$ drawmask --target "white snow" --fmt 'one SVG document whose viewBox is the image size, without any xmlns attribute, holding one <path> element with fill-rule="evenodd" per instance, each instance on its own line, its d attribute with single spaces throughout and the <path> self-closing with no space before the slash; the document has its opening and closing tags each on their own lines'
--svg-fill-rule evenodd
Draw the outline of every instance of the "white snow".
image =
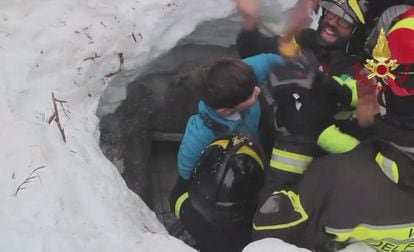
<svg viewBox="0 0 414 252">
<path fill-rule="evenodd" d="M 0 1 L 0 92 L 2 96 L 0 110 L 2 129 L 0 133 L 2 174 L 0 178 L 0 251 L 44 251 L 194 251 L 182 242 L 168 235 L 165 229 L 138 196 L 129 191 L 115 167 L 103 157 L 98 144 L 99 135 L 97 107 L 104 91 L 109 98 L 103 112 L 111 112 L 124 97 L 126 84 L 138 76 L 148 62 L 174 46 L 178 40 L 191 32 L 199 22 L 226 16 L 235 11 L 232 1 L 97 0 L 79 1 L 72 0 L 62 1 L 16 1 Z M 60 100 L 64 100 L 63 107 L 58 103 L 59 118 L 68 142 L 64 143 L 55 122 L 47 123 L 53 112 L 51 92 Z M 103 76 L 117 71 L 121 65 L 119 54 L 123 56 L 124 62 L 120 73 L 109 78 Z M 84 60 L 95 55 L 100 56 L 93 60 Z M 25 181 L 20 191 L 16 189 Z"/>
<path fill-rule="evenodd" d="M 283 252 L 305 252 L 310 251 L 305 249 L 296 247 L 297 246 L 287 244 L 281 240 L 280 239 L 272 238 L 264 238 L 266 239 L 259 240 L 251 243 L 244 248 L 242 252 L 271 252 L 278 251 L 274 249 L 277 248 L 283 248 Z"/>
<path fill-rule="evenodd" d="M 235 12 L 234 3 L 229 0 L 202 1 L 166 0 L 90 0 L 32 1 L 10 0 L 0 2 L 0 120 L 2 128 L 0 132 L 0 161 L 2 165 L 0 180 L 0 251 L 9 252 L 69 252 L 80 251 L 97 252 L 112 251 L 195 251 L 182 242 L 168 235 L 165 229 L 139 197 L 128 190 L 117 169 L 104 157 L 99 148 L 99 133 L 97 113 L 102 115 L 113 111 L 125 97 L 125 86 L 141 73 L 149 62 L 170 49 L 182 38 L 192 32 L 197 24 L 207 20 L 225 17 Z M 51 92 L 64 104 L 57 103 L 60 121 L 67 139 L 66 144 L 55 122 L 47 123 L 53 112 Z M 110 77 L 105 77 L 120 70 L 120 72 Z M 97 112 L 99 101 L 104 101 Z"/>
</svg>

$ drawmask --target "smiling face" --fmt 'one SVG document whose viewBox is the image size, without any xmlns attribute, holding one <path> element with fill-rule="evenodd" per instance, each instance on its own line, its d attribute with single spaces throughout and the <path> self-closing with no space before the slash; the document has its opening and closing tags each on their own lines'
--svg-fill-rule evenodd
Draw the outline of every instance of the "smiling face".
<svg viewBox="0 0 414 252">
<path fill-rule="evenodd" d="M 321 25 L 320 36 L 324 42 L 328 45 L 332 45 L 340 41 L 348 40 L 350 37 L 354 28 L 354 27 L 351 23 L 329 11 L 328 10 Z"/>
</svg>

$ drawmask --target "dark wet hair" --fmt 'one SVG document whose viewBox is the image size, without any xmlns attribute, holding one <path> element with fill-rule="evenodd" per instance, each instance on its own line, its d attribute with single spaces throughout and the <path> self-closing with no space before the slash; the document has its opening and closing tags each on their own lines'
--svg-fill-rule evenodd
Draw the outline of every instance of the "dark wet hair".
<svg viewBox="0 0 414 252">
<path fill-rule="evenodd" d="M 232 108 L 245 101 L 251 96 L 254 90 L 256 80 L 253 70 L 249 65 L 238 59 L 222 59 L 214 62 L 213 63 L 202 68 L 199 73 L 200 77 L 200 97 L 206 104 L 215 109 L 224 108 Z"/>
</svg>

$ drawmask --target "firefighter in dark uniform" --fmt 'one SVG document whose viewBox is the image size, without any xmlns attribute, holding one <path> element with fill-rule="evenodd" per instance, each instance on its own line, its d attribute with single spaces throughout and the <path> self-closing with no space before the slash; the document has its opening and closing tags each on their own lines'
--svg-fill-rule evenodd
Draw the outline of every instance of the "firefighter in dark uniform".
<svg viewBox="0 0 414 252">
<path fill-rule="evenodd" d="M 188 182 L 181 184 L 181 188 L 173 191 L 170 200 L 171 209 L 175 209 L 175 215 L 179 218 L 196 242 L 195 247 L 202 252 L 239 252 L 251 241 L 251 230 L 253 214 L 257 207 L 257 195 L 263 184 L 264 174 L 264 166 L 261 149 L 248 138 L 237 132 L 219 137 L 205 149 Z"/>
<path fill-rule="evenodd" d="M 245 18 L 243 27 L 237 38 L 237 46 L 239 53 L 242 58 L 265 52 L 270 52 L 282 54 L 286 45 L 292 42 L 291 37 L 295 35 L 297 43 L 304 49 L 312 51 L 319 60 L 319 69 L 324 72 L 333 75 L 339 76 L 345 74 L 354 75 L 355 71 L 353 66 L 357 63 L 362 63 L 361 53 L 366 37 L 366 25 L 368 25 L 366 17 L 368 2 L 364 0 L 329 0 L 321 1 L 320 3 L 324 11 L 317 31 L 309 28 L 301 29 L 305 24 L 303 17 L 306 16 L 306 7 L 298 7 L 295 9 L 301 13 L 293 12 L 290 22 L 283 32 L 283 36 L 268 37 L 262 36 L 257 27 L 258 18 L 252 5 L 248 5 L 239 0 L 239 8 Z M 312 0 L 300 0 L 299 5 L 310 1 Z"/>
<path fill-rule="evenodd" d="M 373 60 L 366 65 L 386 88 L 384 92 L 377 97 L 384 102 L 386 113 L 382 115 L 377 114 L 374 125 L 375 139 L 361 143 L 353 151 L 343 154 L 325 156 L 312 161 L 299 183 L 273 191 L 258 209 L 254 218 L 254 240 L 266 237 L 277 237 L 301 247 L 323 251 L 329 242 L 344 244 L 362 241 L 378 251 L 414 251 L 414 73 L 414 8 L 411 8 L 396 20 L 390 30 L 380 35 L 376 46 L 373 51 Z M 312 157 L 302 153 L 289 153 L 282 161 L 294 167 L 311 161 Z"/>
<path fill-rule="evenodd" d="M 296 35 L 296 39 L 302 51 L 314 54 L 317 59 L 316 63 L 316 69 L 333 77 L 337 83 L 331 81 L 332 85 L 347 87 L 341 96 L 350 96 L 350 102 L 345 109 L 334 115 L 335 125 L 329 124 L 327 130 L 330 138 L 334 137 L 345 139 L 341 148 L 332 147 L 332 143 L 321 146 L 326 153 L 342 153 L 353 149 L 360 141 L 370 137 L 372 133 L 371 129 L 358 127 L 355 117 L 355 107 L 360 97 L 373 91 L 366 87 L 357 87 L 354 76 L 360 72 L 362 59 L 361 54 L 365 39 L 367 26 L 369 21 L 366 17 L 367 9 L 367 1 L 361 0 L 356 1 L 350 0 L 328 0 L 320 2 L 324 12 L 321 18 L 318 30 L 308 29 L 298 30 L 301 25 L 300 16 L 306 16 L 303 12 L 306 8 L 297 8 L 301 13 L 293 13 L 293 18 L 285 30 L 283 36 L 270 37 L 262 37 L 257 28 L 257 16 L 254 12 L 254 8 L 242 1 L 238 0 L 239 8 L 245 17 L 245 22 L 237 40 L 238 51 L 241 57 L 268 51 L 277 52 L 289 56 L 295 55 L 299 48 L 291 45 L 295 44 L 294 40 L 286 38 Z M 273 107 L 267 100 L 261 99 L 263 112 L 260 129 L 268 135 L 273 135 L 271 124 Z M 310 99 L 331 99 L 323 96 L 325 92 Z M 269 154 L 269 147 L 273 143 L 266 143 L 264 148 Z M 300 0 L 301 5 L 312 0 Z M 315 111 L 319 114 L 323 114 L 323 111 Z M 262 93 L 266 94 L 267 90 L 265 88 Z"/>
<path fill-rule="evenodd" d="M 335 153 L 343 153 L 353 149 L 360 143 L 355 138 L 341 132 L 335 124 L 334 115 L 346 109 L 353 99 L 350 90 L 345 86 L 339 85 L 337 81 L 328 75 L 315 69 L 315 59 L 308 55 L 304 54 L 292 61 L 286 60 L 285 65 L 276 67 L 270 72 L 265 98 L 267 103 L 271 105 L 271 112 L 266 114 L 270 120 L 266 123 L 272 126 L 272 132 L 265 137 L 273 136 L 272 146 L 270 148 L 270 156 L 269 168 L 266 173 L 267 186 L 282 188 L 287 185 L 295 182 L 301 177 L 310 161 L 316 156 L 322 155 L 326 152 Z M 356 80 L 349 80 L 355 84 Z"/>
</svg>

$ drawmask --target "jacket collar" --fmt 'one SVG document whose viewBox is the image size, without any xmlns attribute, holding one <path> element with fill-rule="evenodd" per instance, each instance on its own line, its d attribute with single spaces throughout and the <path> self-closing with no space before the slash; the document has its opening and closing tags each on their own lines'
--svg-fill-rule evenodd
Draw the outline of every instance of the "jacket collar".
<svg viewBox="0 0 414 252">
<path fill-rule="evenodd" d="M 200 113 L 206 113 L 210 118 L 219 123 L 223 124 L 227 126 L 232 130 L 238 125 L 240 124 L 241 119 L 237 120 L 233 120 L 222 116 L 218 114 L 215 110 L 206 104 L 205 103 L 204 101 L 200 101 L 198 106 L 199 112 Z"/>
<path fill-rule="evenodd" d="M 376 136 L 380 139 L 384 140 L 388 142 L 391 142 L 398 146 L 410 148 L 414 147 L 414 131 L 412 130 L 402 129 L 386 121 L 378 115 L 375 120 L 374 131 Z"/>
<path fill-rule="evenodd" d="M 374 128 L 377 138 L 376 143 L 379 152 L 377 153 L 375 161 L 387 177 L 393 182 L 404 188 L 414 189 L 414 160 L 413 156 L 414 146 L 414 131 L 404 130 L 397 127 L 389 123 L 378 117 L 375 124 Z"/>
</svg>

